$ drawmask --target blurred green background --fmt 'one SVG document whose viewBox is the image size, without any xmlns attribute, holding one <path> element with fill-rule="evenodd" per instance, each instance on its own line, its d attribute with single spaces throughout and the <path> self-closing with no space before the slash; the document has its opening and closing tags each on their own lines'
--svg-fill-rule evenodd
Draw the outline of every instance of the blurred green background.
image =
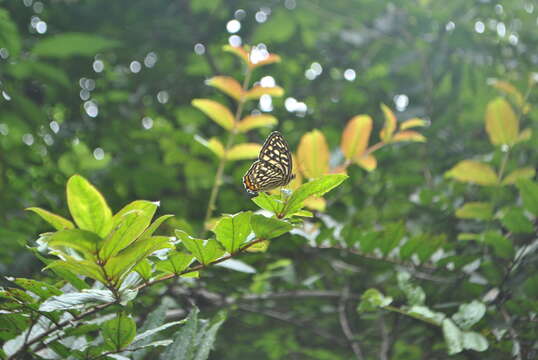
<svg viewBox="0 0 538 360">
<path fill-rule="evenodd" d="M 404 223 L 410 232 L 439 235 L 458 256 L 481 257 L 481 247 L 462 248 L 456 244 L 457 232 L 476 230 L 476 224 L 461 224 L 453 212 L 464 202 L 495 195 L 504 200 L 516 195 L 514 189 L 471 188 L 444 178 L 443 173 L 460 160 L 478 156 L 498 166 L 502 153 L 493 149 L 483 128 L 486 104 L 501 93 L 491 85 L 495 79 L 510 82 L 523 94 L 538 79 L 538 3 L 530 0 L 499 1 L 373 0 L 152 0 L 84 0 L 0 0 L 0 274 L 39 276 L 40 263 L 23 246 L 49 227 L 23 208 L 37 206 L 68 216 L 64 190 L 67 177 L 81 173 L 101 190 L 114 211 L 134 199 L 161 200 L 160 214 L 176 214 L 172 227 L 200 231 L 218 161 L 195 140 L 195 136 L 227 138 L 221 128 L 189 104 L 193 98 L 210 97 L 232 106 L 232 101 L 203 83 L 213 75 L 224 74 L 242 78 L 241 63 L 221 49 L 224 44 L 265 44 L 270 52 L 281 55 L 283 62 L 256 70 L 254 81 L 270 75 L 286 93 L 269 104 L 256 103 L 246 110 L 268 112 L 280 119 L 278 127 L 295 151 L 302 134 L 317 127 L 327 136 L 333 165 L 343 161 L 338 148 L 343 127 L 354 114 L 371 114 L 376 134 L 383 124 L 380 102 L 389 105 L 400 120 L 419 116 L 432 122 L 423 132 L 429 141 L 423 144 L 398 144 L 378 151 L 379 169 L 369 173 L 355 166 L 348 169 L 351 177 L 337 194 L 328 195 L 328 216 L 344 223 L 344 235 L 351 228 L 371 229 L 381 224 Z M 169 294 L 212 311 L 225 305 L 225 297 L 265 292 L 326 291 L 326 296 L 253 301 L 239 307 L 220 333 L 214 359 L 348 359 L 351 351 L 341 333 L 337 310 L 340 291 L 350 288 L 355 299 L 368 287 L 394 286 L 394 264 L 365 259 L 340 251 L 309 248 L 300 234 L 273 244 L 269 252 L 244 258 L 260 271 L 255 275 L 214 271 L 194 284 L 181 285 Z M 391 315 L 383 321 L 353 321 L 352 326 L 365 339 L 368 358 L 379 358 L 381 342 L 379 326 L 391 327 L 391 359 L 445 359 L 441 333 L 431 334 L 427 326 Z M 423 285 L 432 305 L 456 303 L 482 296 L 493 285 L 495 277 L 482 274 L 485 282 L 474 282 L 463 274 L 456 282 L 425 281 Z M 230 213 L 255 208 L 242 189 L 241 178 L 251 161 L 239 161 L 227 165 L 216 213 Z M 538 164 L 537 135 L 538 110 L 532 108 L 521 120 L 522 126 L 535 128 L 532 138 L 508 161 L 508 168 Z M 531 347 L 537 324 L 530 321 L 520 334 L 523 345 Z M 270 128 L 239 136 L 238 141 L 262 142 Z M 510 342 L 489 353 L 488 358 L 507 359 L 511 351 Z M 478 359 L 482 354 L 463 353 L 461 359 Z M 535 274 L 536 262 L 520 270 Z M 535 90 L 526 99 L 532 106 L 538 96 Z"/>
</svg>

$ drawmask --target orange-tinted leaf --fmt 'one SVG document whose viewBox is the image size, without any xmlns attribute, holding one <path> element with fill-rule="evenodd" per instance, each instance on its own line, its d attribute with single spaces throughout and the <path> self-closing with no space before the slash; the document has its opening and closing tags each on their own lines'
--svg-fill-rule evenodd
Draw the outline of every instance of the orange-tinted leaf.
<svg viewBox="0 0 538 360">
<path fill-rule="evenodd" d="M 382 141 L 388 142 L 391 138 L 393 134 L 396 129 L 397 121 L 396 117 L 392 110 L 384 104 L 382 102 L 381 107 L 381 108 L 384 114 L 385 119 L 385 123 L 383 128 L 380 133 L 380 137 Z"/>
<path fill-rule="evenodd" d="M 302 136 L 298 149 L 298 164 L 304 176 L 311 179 L 320 177 L 328 172 L 329 158 L 329 150 L 324 134 L 318 130 L 314 130 Z"/>
<path fill-rule="evenodd" d="M 357 159 L 355 162 L 361 167 L 369 172 L 375 170 L 377 167 L 377 162 L 376 158 L 372 155 L 367 155 Z"/>
<path fill-rule="evenodd" d="M 522 179 L 531 179 L 535 177 L 536 172 L 535 168 L 531 167 L 526 167 L 524 168 L 516 169 L 508 175 L 502 180 L 502 185 L 515 184 L 517 180 Z"/>
<path fill-rule="evenodd" d="M 234 160 L 255 159 L 258 157 L 261 147 L 261 145 L 254 143 L 245 143 L 239 144 L 234 146 L 228 151 L 226 156 L 228 160 Z"/>
<path fill-rule="evenodd" d="M 326 200 L 322 197 L 308 197 L 304 202 L 305 207 L 309 208 L 309 209 L 323 212 L 326 208 Z"/>
<path fill-rule="evenodd" d="M 222 47 L 224 51 L 229 52 L 235 55 L 239 58 L 247 65 L 249 64 L 249 52 L 242 47 L 235 47 L 230 45 L 226 45 Z"/>
<path fill-rule="evenodd" d="M 276 97 L 280 97 L 284 94 L 284 90 L 280 87 L 278 86 L 270 87 L 254 86 L 253 88 L 246 92 L 245 97 L 246 99 L 250 100 L 254 99 L 258 99 L 263 95 L 267 94 Z"/>
<path fill-rule="evenodd" d="M 330 169 L 329 173 L 332 174 L 343 174 L 347 175 L 347 166 L 345 165 L 341 165 L 334 168 Z"/>
<path fill-rule="evenodd" d="M 428 126 L 429 122 L 425 120 L 418 118 L 412 118 L 401 123 L 400 128 L 400 130 L 404 130 L 415 127 L 423 127 Z"/>
<path fill-rule="evenodd" d="M 445 173 L 445 176 L 449 177 L 461 182 L 474 183 L 486 186 L 498 184 L 497 176 L 494 171 L 489 165 L 475 161 L 469 160 L 463 160 L 457 164 L 451 169 Z"/>
<path fill-rule="evenodd" d="M 346 159 L 352 159 L 361 154 L 367 149 L 373 122 L 371 117 L 367 115 L 360 115 L 352 118 L 348 123 L 342 134 L 341 149 Z"/>
<path fill-rule="evenodd" d="M 225 129 L 230 130 L 234 127 L 234 117 L 230 111 L 227 107 L 215 101 L 207 99 L 192 99 L 192 105 L 196 107 L 203 112 L 214 121 Z"/>
<path fill-rule="evenodd" d="M 401 131 L 397 133 L 392 137 L 391 142 L 402 142 L 406 141 L 419 142 L 425 142 L 426 138 L 421 134 L 415 131 L 408 130 L 406 131 Z"/>
<path fill-rule="evenodd" d="M 241 85 L 234 78 L 227 76 L 216 76 L 207 80 L 205 83 L 216 88 L 220 90 L 233 98 L 238 101 L 242 100 L 244 92 Z"/>
<path fill-rule="evenodd" d="M 486 126 L 486 130 L 489 136 L 491 143 L 495 145 L 512 145 L 517 142 L 519 133 L 519 122 L 517 117 L 509 103 L 504 99 L 499 97 L 493 100 L 487 105 L 485 117 Z"/>
<path fill-rule="evenodd" d="M 262 114 L 257 115 L 253 115 L 247 116 L 240 121 L 237 125 L 237 130 L 240 132 L 246 132 L 254 128 L 267 127 L 278 124 L 278 120 L 274 116 Z"/>
</svg>

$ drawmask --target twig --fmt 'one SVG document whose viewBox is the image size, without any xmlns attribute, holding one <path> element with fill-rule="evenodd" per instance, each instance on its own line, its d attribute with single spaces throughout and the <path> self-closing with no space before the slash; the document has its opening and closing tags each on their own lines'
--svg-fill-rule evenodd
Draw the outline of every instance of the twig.
<svg viewBox="0 0 538 360">
<path fill-rule="evenodd" d="M 344 334 L 355 355 L 358 360 L 365 360 L 359 343 L 352 331 L 347 318 L 346 307 L 347 300 L 349 299 L 349 287 L 345 286 L 343 290 L 340 298 L 338 310 L 339 310 L 339 318 L 341 327 Z"/>
</svg>

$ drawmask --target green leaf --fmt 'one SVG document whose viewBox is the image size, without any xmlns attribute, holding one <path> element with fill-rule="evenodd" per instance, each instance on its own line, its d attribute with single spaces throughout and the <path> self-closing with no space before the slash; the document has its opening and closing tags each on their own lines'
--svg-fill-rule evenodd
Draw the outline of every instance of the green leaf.
<svg viewBox="0 0 538 360">
<path fill-rule="evenodd" d="M 197 333 L 198 323 L 198 308 L 193 308 L 186 320 L 185 325 L 178 330 L 174 335 L 173 340 L 175 341 L 160 355 L 160 360 L 191 360 L 195 352 L 194 341 Z"/>
<path fill-rule="evenodd" d="M 517 117 L 509 103 L 504 98 L 498 97 L 490 102 L 487 106 L 485 116 L 486 130 L 493 145 L 512 145 L 517 142 L 519 133 L 519 122 Z"/>
<path fill-rule="evenodd" d="M 383 232 L 383 236 L 378 240 L 378 246 L 384 256 L 386 256 L 398 245 L 405 234 L 405 228 L 404 224 L 400 222 L 401 223 L 394 223 L 387 225 Z"/>
<path fill-rule="evenodd" d="M 201 339 L 198 343 L 196 347 L 197 350 L 195 355 L 194 360 L 204 360 L 208 359 L 211 350 L 216 339 L 216 335 L 221 326 L 224 322 L 226 320 L 227 314 L 225 311 L 220 311 L 210 322 L 207 327 Z"/>
<path fill-rule="evenodd" d="M 127 205 L 112 218 L 112 231 L 105 240 L 99 254 L 102 259 L 107 259 L 115 255 L 135 241 L 146 229 L 149 225 L 159 204 L 153 202 L 142 200 L 137 200 Z"/>
<path fill-rule="evenodd" d="M 268 240 L 279 236 L 290 231 L 293 227 L 292 225 L 285 221 L 272 218 L 268 218 L 262 215 L 252 215 L 251 220 L 251 224 L 252 228 L 258 239 L 263 239 Z"/>
<path fill-rule="evenodd" d="M 54 286 L 44 282 L 31 279 L 18 278 L 12 281 L 26 290 L 31 292 L 38 296 L 43 300 L 56 295 L 61 295 L 62 291 Z"/>
<path fill-rule="evenodd" d="M 185 253 L 179 252 L 173 252 L 168 254 L 168 258 L 165 260 L 161 260 L 156 262 L 156 268 L 161 271 L 169 273 L 179 274 L 184 270 L 188 268 L 188 267 L 192 262 L 194 258 L 193 255 Z"/>
<path fill-rule="evenodd" d="M 185 246 L 194 256 L 200 263 L 206 265 L 212 262 L 222 256 L 224 252 L 216 240 L 206 240 L 193 238 L 183 231 L 179 230 L 175 230 L 176 235 Z"/>
<path fill-rule="evenodd" d="M 415 305 L 410 307 L 407 311 L 407 315 L 420 320 L 431 323 L 441 326 L 443 319 L 447 316 L 440 312 L 435 312 L 426 306 L 420 305 Z"/>
<path fill-rule="evenodd" d="M 117 280 L 122 280 L 130 271 L 134 270 L 133 268 L 157 250 L 174 247 L 170 242 L 170 238 L 163 236 L 155 236 L 138 241 L 137 241 L 129 246 L 124 250 L 109 259 L 105 265 L 105 269 L 110 279 Z"/>
<path fill-rule="evenodd" d="M 386 296 L 376 289 L 372 288 L 367 290 L 362 294 L 360 303 L 357 308 L 358 313 L 369 312 L 377 310 L 377 309 L 385 307 L 391 304 L 393 300 L 392 297 Z"/>
<path fill-rule="evenodd" d="M 33 55 L 45 57 L 64 58 L 80 55 L 81 56 L 94 56 L 98 53 L 116 47 L 120 44 L 118 41 L 90 34 L 82 33 L 63 33 L 50 36 L 39 41 L 36 44 L 32 50 Z"/>
<path fill-rule="evenodd" d="M 104 198 L 96 188 L 80 175 L 74 175 L 67 181 L 67 201 L 70 212 L 75 222 L 80 229 L 87 230 L 97 233 L 101 237 L 105 236 L 110 231 L 112 213 Z"/>
<path fill-rule="evenodd" d="M 246 240 L 249 234 L 251 233 L 250 220 L 252 214 L 249 210 L 248 212 L 241 212 L 234 215 L 224 216 L 217 224 L 215 228 L 216 239 L 221 243 L 228 253 L 232 254 L 236 252 Z"/>
<path fill-rule="evenodd" d="M 151 278 L 152 274 L 152 266 L 150 262 L 146 259 L 140 261 L 134 268 L 135 271 L 141 276 L 144 281 L 148 281 Z"/>
<path fill-rule="evenodd" d="M 516 183 L 518 188 L 520 192 L 520 195 L 523 200 L 524 207 L 537 217 L 538 215 L 538 183 L 528 180 L 518 180 Z"/>
<path fill-rule="evenodd" d="M 31 322 L 31 318 L 18 314 L 0 313 L 0 340 L 6 340 L 14 338 L 24 332 L 24 330 L 28 328 Z"/>
<path fill-rule="evenodd" d="M 535 177 L 536 172 L 535 168 L 531 167 L 527 167 L 523 168 L 517 169 L 513 171 L 504 178 L 501 183 L 503 185 L 515 184 L 518 180 L 523 179 L 531 179 Z"/>
<path fill-rule="evenodd" d="M 175 216 L 173 215 L 163 215 L 156 219 L 143 233 L 139 238 L 139 240 L 141 240 L 152 236 L 154 232 L 158 229 L 160 225 L 169 219 Z"/>
<path fill-rule="evenodd" d="M 400 271 L 397 275 L 398 284 L 399 288 L 403 291 L 407 299 L 409 305 L 413 306 L 414 305 L 424 305 L 425 300 L 426 296 L 422 288 L 411 283 L 411 276 L 408 272 Z"/>
<path fill-rule="evenodd" d="M 443 334 L 449 355 L 453 355 L 459 353 L 463 350 L 463 337 L 462 333 L 458 327 L 449 319 L 444 319 L 442 323 Z"/>
<path fill-rule="evenodd" d="M 458 312 L 451 316 L 453 320 L 461 329 L 468 330 L 475 324 L 480 321 L 485 314 L 486 310 L 486 306 L 481 302 L 475 300 L 470 303 L 461 304 L 459 307 Z"/>
<path fill-rule="evenodd" d="M 136 324 L 133 319 L 124 313 L 120 313 L 115 318 L 105 322 L 102 326 L 102 333 L 105 344 L 110 351 L 117 351 L 123 349 L 132 342 L 136 334 Z"/>
<path fill-rule="evenodd" d="M 115 300 L 114 296 L 110 290 L 89 289 L 81 292 L 69 293 L 51 297 L 41 304 L 39 308 L 40 311 L 49 312 L 60 310 L 70 310 L 80 309 L 90 304 L 113 302 Z"/>
<path fill-rule="evenodd" d="M 518 207 L 510 207 L 507 209 L 503 209 L 501 217 L 501 221 L 504 227 L 513 233 L 534 233 L 534 226 L 532 222 L 527 218 L 523 209 Z"/>
<path fill-rule="evenodd" d="M 166 312 L 169 308 L 169 302 L 165 300 L 159 306 L 149 313 L 144 322 L 142 326 L 139 330 L 139 333 L 143 333 L 149 330 L 160 327 L 164 323 L 166 316 Z M 138 351 L 133 354 L 133 360 L 143 360 L 149 349 L 143 349 Z M 138 342 L 137 346 L 144 346 L 149 344 L 153 340 L 154 336 L 152 335 L 136 341 Z"/>
<path fill-rule="evenodd" d="M 79 229 L 71 229 L 67 230 L 63 230 L 53 233 L 49 236 L 44 237 L 49 247 L 55 249 L 61 250 L 64 246 L 79 251 L 88 259 L 93 258 L 97 253 L 103 241 L 99 236 L 92 232 Z"/>
<path fill-rule="evenodd" d="M 294 33 L 296 29 L 297 21 L 291 16 L 292 12 L 280 10 L 273 14 L 266 23 L 259 25 L 254 33 L 254 42 L 277 43 L 281 43 L 287 41 Z"/>
<path fill-rule="evenodd" d="M 0 7 L 0 48 L 6 48 L 13 59 L 19 56 L 21 49 L 21 42 L 19 34 L 16 23 L 11 19 L 8 11 Z"/>
<path fill-rule="evenodd" d="M 283 210 L 284 215 L 294 213 L 302 208 L 304 200 L 311 196 L 321 196 L 338 186 L 349 177 L 343 174 L 332 174 L 330 175 L 326 175 L 304 184 L 295 190 L 287 202 Z"/>
<path fill-rule="evenodd" d="M 260 192 L 257 196 L 252 198 L 251 200 L 262 209 L 273 212 L 275 215 L 281 212 L 284 206 L 284 204 L 280 198 L 276 195 L 270 195 L 264 192 Z"/>
<path fill-rule="evenodd" d="M 60 216 L 46 210 L 36 207 L 31 207 L 26 209 L 26 210 L 35 212 L 37 214 L 44 220 L 48 222 L 51 225 L 57 230 L 72 229 L 75 227 L 72 222 Z"/>
<path fill-rule="evenodd" d="M 472 183 L 485 186 L 497 185 L 498 181 L 497 176 L 492 168 L 488 165 L 480 162 L 469 160 L 463 160 L 458 163 L 451 169 L 445 173 L 445 176 L 461 182 Z"/>
<path fill-rule="evenodd" d="M 185 320 L 181 320 L 183 321 L 179 321 L 169 322 L 154 328 L 141 332 L 137 335 L 136 336 L 133 341 L 133 345 L 134 345 L 138 346 L 143 344 L 139 344 L 136 342 L 143 342 L 144 340 L 148 340 L 152 338 L 154 334 L 155 334 L 168 328 L 181 324 L 185 322 Z"/>
<path fill-rule="evenodd" d="M 467 219 L 488 220 L 492 219 L 493 215 L 493 208 L 492 204 L 488 203 L 480 202 L 467 202 L 460 208 L 455 213 L 458 218 Z"/>
<path fill-rule="evenodd" d="M 58 268 L 64 269 L 79 275 L 85 276 L 99 281 L 103 283 L 107 283 L 101 268 L 92 261 L 84 260 L 76 260 L 63 254 L 62 257 L 66 260 L 59 260 L 51 262 L 45 269 L 52 269 L 54 270 Z"/>
<path fill-rule="evenodd" d="M 464 349 L 477 351 L 482 352 L 487 350 L 489 346 L 487 339 L 482 335 L 478 333 L 474 332 L 463 332 L 463 345 Z"/>
<path fill-rule="evenodd" d="M 510 259 L 513 258 L 515 252 L 513 246 L 511 242 L 508 238 L 501 234 L 495 231 L 491 230 L 483 234 L 483 241 L 487 244 L 492 246 L 496 255 L 506 259 Z"/>
</svg>

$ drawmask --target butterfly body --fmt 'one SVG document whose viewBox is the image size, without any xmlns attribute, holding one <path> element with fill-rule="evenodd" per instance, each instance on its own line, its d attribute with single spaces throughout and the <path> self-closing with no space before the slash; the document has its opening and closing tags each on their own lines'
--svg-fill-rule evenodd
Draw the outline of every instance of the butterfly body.
<svg viewBox="0 0 538 360">
<path fill-rule="evenodd" d="M 258 158 L 251 166 L 243 178 L 243 183 L 247 192 L 252 196 L 256 196 L 258 192 L 271 190 L 275 188 L 287 185 L 295 176 L 292 172 L 293 167 L 291 154 L 287 142 L 279 132 L 273 131 L 268 137 L 263 145 Z"/>
</svg>

